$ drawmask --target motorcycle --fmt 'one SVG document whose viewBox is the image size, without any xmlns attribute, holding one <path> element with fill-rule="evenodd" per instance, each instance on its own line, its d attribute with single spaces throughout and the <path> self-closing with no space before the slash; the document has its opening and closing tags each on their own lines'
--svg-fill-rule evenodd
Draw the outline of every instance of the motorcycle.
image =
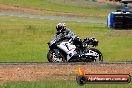
<svg viewBox="0 0 132 88">
<path fill-rule="evenodd" d="M 77 38 L 73 40 L 72 37 L 71 39 L 67 39 L 58 41 L 58 42 L 55 40 L 49 43 L 48 42 L 49 48 L 50 48 L 48 53 L 47 56 L 49 62 L 101 62 L 103 61 L 103 57 L 102 53 L 97 49 L 93 47 L 99 46 L 98 45 L 98 42 L 96 38 L 86 38 L 82 41 L 81 39 Z"/>
</svg>

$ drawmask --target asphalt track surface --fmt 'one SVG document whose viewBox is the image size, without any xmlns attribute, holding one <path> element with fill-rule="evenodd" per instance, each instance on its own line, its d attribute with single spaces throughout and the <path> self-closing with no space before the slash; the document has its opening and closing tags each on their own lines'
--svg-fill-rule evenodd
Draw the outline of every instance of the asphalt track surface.
<svg viewBox="0 0 132 88">
<path fill-rule="evenodd" d="M 11 12 L 0 12 L 0 16 L 10 16 L 23 17 L 31 18 L 36 19 L 41 19 L 52 20 L 56 20 L 67 21 L 80 22 L 92 23 L 99 24 L 106 24 L 106 21 L 102 20 L 92 20 L 77 18 L 68 17 L 56 16 L 51 16 L 37 15 L 27 14 L 23 13 Z"/>
</svg>

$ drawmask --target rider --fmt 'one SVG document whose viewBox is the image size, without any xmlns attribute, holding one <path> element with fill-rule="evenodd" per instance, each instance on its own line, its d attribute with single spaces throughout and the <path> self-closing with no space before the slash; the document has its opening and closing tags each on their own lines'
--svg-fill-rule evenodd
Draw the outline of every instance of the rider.
<svg viewBox="0 0 132 88">
<path fill-rule="evenodd" d="M 66 40 L 67 39 L 71 39 L 72 38 L 74 40 L 79 40 L 80 38 L 76 35 L 68 28 L 67 28 L 65 23 L 59 23 L 56 25 L 56 29 L 57 31 L 52 40 L 51 43 L 55 41 Z"/>
<path fill-rule="evenodd" d="M 49 44 L 51 45 L 56 42 L 58 42 L 65 41 L 66 39 L 66 41 L 70 39 L 72 39 L 73 43 L 76 47 L 79 47 L 81 44 L 81 39 L 76 35 L 68 28 L 67 28 L 65 23 L 59 23 L 56 25 L 56 29 L 57 31 L 52 40 Z M 70 61 L 76 60 L 73 58 L 79 57 L 78 53 L 77 55 L 76 53 L 73 57 L 72 55 L 73 59 L 69 58 L 71 57 L 67 58 L 68 61 L 72 60 Z M 57 52 L 56 50 L 55 52 Z"/>
</svg>

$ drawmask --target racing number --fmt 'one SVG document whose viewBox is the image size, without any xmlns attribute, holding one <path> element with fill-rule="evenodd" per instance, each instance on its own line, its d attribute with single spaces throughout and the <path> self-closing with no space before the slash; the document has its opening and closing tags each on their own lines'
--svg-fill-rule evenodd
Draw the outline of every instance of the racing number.
<svg viewBox="0 0 132 88">
<path fill-rule="evenodd" d="M 64 46 L 66 46 L 69 51 L 68 43 L 65 43 Z"/>
</svg>

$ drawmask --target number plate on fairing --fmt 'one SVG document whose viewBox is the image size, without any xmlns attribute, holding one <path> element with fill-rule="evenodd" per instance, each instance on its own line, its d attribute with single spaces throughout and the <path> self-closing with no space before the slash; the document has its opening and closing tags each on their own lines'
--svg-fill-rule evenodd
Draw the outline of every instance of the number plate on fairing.
<svg viewBox="0 0 132 88">
<path fill-rule="evenodd" d="M 58 45 L 56 46 L 58 47 L 68 54 L 73 53 L 75 51 L 76 47 L 77 46 L 70 44 L 72 43 L 66 42 L 62 42 Z"/>
</svg>

